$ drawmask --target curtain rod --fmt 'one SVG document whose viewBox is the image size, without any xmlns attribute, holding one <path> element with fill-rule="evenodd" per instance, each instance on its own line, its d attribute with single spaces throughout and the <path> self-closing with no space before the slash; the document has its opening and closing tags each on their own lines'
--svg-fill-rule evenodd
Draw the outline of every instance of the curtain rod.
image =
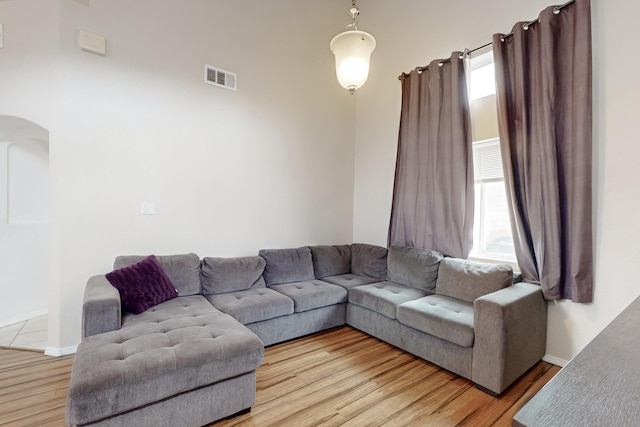
<svg viewBox="0 0 640 427">
<path fill-rule="evenodd" d="M 558 14 L 559 14 L 562 9 L 571 4 L 575 2 L 575 0 L 569 0 L 569 1 L 561 5 L 557 6 L 553 8 L 553 13 L 557 15 Z M 540 16 L 537 17 L 537 18 L 524 24 L 523 27 L 526 30 L 528 30 L 530 26 L 540 21 Z M 501 37 L 501 42 L 504 42 L 507 38 L 512 36 L 514 32 L 511 32 Z"/>
<path fill-rule="evenodd" d="M 492 42 L 489 42 L 473 49 L 465 48 L 464 52 L 459 55 L 459 58 L 462 59 L 469 56 L 473 53 L 480 50 L 492 45 Z M 570 0 L 565 3 L 561 5 L 555 6 L 553 9 L 553 13 L 557 15 L 562 9 L 575 2 L 575 0 Z M 524 24 L 523 27 L 526 31 L 532 25 L 540 21 L 539 15 L 537 18 Z M 504 42 L 507 38 L 512 36 L 514 32 L 510 32 L 500 38 L 501 42 Z M 420 73 L 428 69 L 430 65 L 425 65 L 427 66 L 417 67 L 416 70 Z M 438 62 L 438 65 L 441 66 L 445 63 L 450 61 L 450 57 L 446 59 L 443 59 Z M 400 80 L 408 74 L 403 72 L 398 78 Z"/>
</svg>

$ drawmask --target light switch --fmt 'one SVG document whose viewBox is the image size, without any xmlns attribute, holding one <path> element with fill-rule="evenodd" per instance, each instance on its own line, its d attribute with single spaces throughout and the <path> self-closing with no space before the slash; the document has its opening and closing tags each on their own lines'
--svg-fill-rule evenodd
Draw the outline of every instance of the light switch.
<svg viewBox="0 0 640 427">
<path fill-rule="evenodd" d="M 4 39 L 3 32 L 3 24 L 0 23 L 0 48 L 3 48 Z"/>
<path fill-rule="evenodd" d="M 142 202 L 141 205 L 141 214 L 144 215 L 154 215 L 156 214 L 155 203 L 153 202 Z"/>
</svg>

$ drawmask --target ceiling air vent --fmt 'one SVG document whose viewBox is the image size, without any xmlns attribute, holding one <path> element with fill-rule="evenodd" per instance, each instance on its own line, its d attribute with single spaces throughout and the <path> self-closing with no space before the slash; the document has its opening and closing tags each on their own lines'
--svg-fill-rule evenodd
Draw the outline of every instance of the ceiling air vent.
<svg viewBox="0 0 640 427">
<path fill-rule="evenodd" d="M 217 68 L 210 65 L 205 65 L 204 69 L 205 73 L 205 82 L 212 85 L 221 87 L 235 91 L 237 90 L 237 74 Z"/>
</svg>

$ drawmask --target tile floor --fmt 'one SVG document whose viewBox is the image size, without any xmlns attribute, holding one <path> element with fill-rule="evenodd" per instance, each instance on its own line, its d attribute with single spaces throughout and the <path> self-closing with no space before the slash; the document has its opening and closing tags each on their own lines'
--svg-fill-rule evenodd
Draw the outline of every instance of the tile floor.
<svg viewBox="0 0 640 427">
<path fill-rule="evenodd" d="M 47 344 L 47 315 L 37 317 L 1 328 L 0 329 L 0 346 L 22 348 L 38 350 L 44 350 Z"/>
</svg>

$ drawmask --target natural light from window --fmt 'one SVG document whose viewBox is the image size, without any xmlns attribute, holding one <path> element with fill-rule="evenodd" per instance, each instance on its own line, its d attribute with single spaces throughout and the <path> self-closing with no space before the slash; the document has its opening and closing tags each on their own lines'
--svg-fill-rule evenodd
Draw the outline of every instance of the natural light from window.
<svg viewBox="0 0 640 427">
<path fill-rule="evenodd" d="M 495 75 L 492 54 L 490 52 L 471 59 L 470 67 L 471 71 L 468 80 L 474 138 L 473 145 L 475 192 L 474 245 L 470 256 L 478 259 L 515 262 L 514 244 L 511 231 L 498 134 L 496 103 L 495 98 Z"/>
<path fill-rule="evenodd" d="M 489 64 L 484 65 L 472 70 L 471 73 L 469 85 L 469 98 L 470 102 L 491 95 L 495 94 L 495 70 L 493 62 L 492 60 Z"/>
</svg>

